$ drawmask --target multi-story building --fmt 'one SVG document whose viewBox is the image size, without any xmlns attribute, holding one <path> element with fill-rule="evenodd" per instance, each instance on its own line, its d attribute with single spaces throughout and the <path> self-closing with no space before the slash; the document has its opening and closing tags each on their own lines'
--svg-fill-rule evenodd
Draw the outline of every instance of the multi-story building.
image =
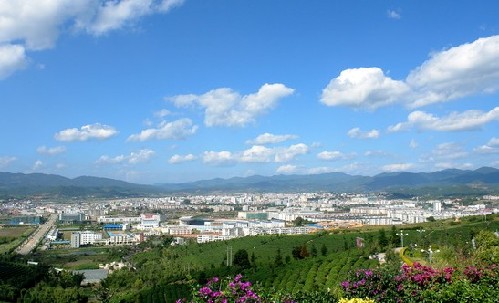
<svg viewBox="0 0 499 303">
<path fill-rule="evenodd" d="M 141 214 L 140 217 L 140 229 L 150 229 L 159 227 L 161 220 L 161 215 L 159 214 Z"/>
<path fill-rule="evenodd" d="M 71 247 L 77 248 L 81 246 L 82 245 L 89 245 L 93 244 L 97 241 L 102 239 L 102 234 L 91 231 L 81 231 L 79 232 L 73 232 L 71 235 L 71 239 L 70 243 Z"/>
</svg>

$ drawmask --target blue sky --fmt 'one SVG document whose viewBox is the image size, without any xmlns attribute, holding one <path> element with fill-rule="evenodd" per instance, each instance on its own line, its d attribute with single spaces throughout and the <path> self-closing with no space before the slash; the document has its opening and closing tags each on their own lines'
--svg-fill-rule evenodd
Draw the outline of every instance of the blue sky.
<svg viewBox="0 0 499 303">
<path fill-rule="evenodd" d="M 15 0 L 0 0 L 0 171 L 53 173 L 73 178 L 82 175 L 108 177 L 138 183 L 182 182 L 238 176 L 340 172 L 365 175 L 397 171 L 437 171 L 450 168 L 475 169 L 485 166 L 499 167 L 499 1 L 411 1 L 175 0 Z"/>
</svg>

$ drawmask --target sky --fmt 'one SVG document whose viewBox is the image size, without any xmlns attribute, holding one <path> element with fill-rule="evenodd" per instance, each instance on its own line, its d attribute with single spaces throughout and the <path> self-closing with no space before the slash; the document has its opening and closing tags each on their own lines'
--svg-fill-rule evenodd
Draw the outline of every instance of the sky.
<svg viewBox="0 0 499 303">
<path fill-rule="evenodd" d="M 72 178 L 84 175 L 112 178 L 137 183 L 174 183 L 240 176 L 342 172 L 354 175 L 372 175 L 396 171 L 428 172 L 454 168 L 472 170 L 485 166 L 499 168 L 499 1 L 429 0 L 380 1 L 354 0 L 58 0 L 0 0 L 0 171 L 56 174 Z"/>
</svg>

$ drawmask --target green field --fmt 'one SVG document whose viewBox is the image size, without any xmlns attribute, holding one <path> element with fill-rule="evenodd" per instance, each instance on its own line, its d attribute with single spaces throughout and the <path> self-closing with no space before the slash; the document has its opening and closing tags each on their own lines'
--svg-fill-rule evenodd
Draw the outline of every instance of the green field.
<svg viewBox="0 0 499 303">
<path fill-rule="evenodd" d="M 99 267 L 99 264 L 104 264 L 119 260 L 119 256 L 114 255 L 116 248 L 106 247 L 82 247 L 76 248 L 53 249 L 40 251 L 33 255 L 33 260 L 59 268 L 75 270 L 88 269 L 95 269 Z"/>
<path fill-rule="evenodd" d="M 20 226 L 4 226 L 0 227 L 0 254 L 7 253 L 11 251 L 20 244 L 32 233 L 36 230 L 36 226 L 26 225 Z"/>
</svg>

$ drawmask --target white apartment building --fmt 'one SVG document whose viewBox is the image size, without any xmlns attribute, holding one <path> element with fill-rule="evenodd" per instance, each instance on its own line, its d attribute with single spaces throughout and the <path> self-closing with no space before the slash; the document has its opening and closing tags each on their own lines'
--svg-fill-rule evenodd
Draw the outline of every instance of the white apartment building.
<svg viewBox="0 0 499 303">
<path fill-rule="evenodd" d="M 121 216 L 117 217 L 105 216 L 99 216 L 97 221 L 99 222 L 97 223 L 107 224 L 111 224 L 124 223 L 128 224 L 139 223 L 141 222 L 141 217 L 127 217 Z"/>
<path fill-rule="evenodd" d="M 156 228 L 160 226 L 161 219 L 161 215 L 159 214 L 141 214 L 140 217 L 140 224 L 139 228 L 142 229 L 149 229 Z"/>
<path fill-rule="evenodd" d="M 91 231 L 82 231 L 80 232 L 73 232 L 71 235 L 71 239 L 70 243 L 71 247 L 76 248 L 80 247 L 82 245 L 90 245 L 102 239 L 102 234 Z"/>
</svg>

